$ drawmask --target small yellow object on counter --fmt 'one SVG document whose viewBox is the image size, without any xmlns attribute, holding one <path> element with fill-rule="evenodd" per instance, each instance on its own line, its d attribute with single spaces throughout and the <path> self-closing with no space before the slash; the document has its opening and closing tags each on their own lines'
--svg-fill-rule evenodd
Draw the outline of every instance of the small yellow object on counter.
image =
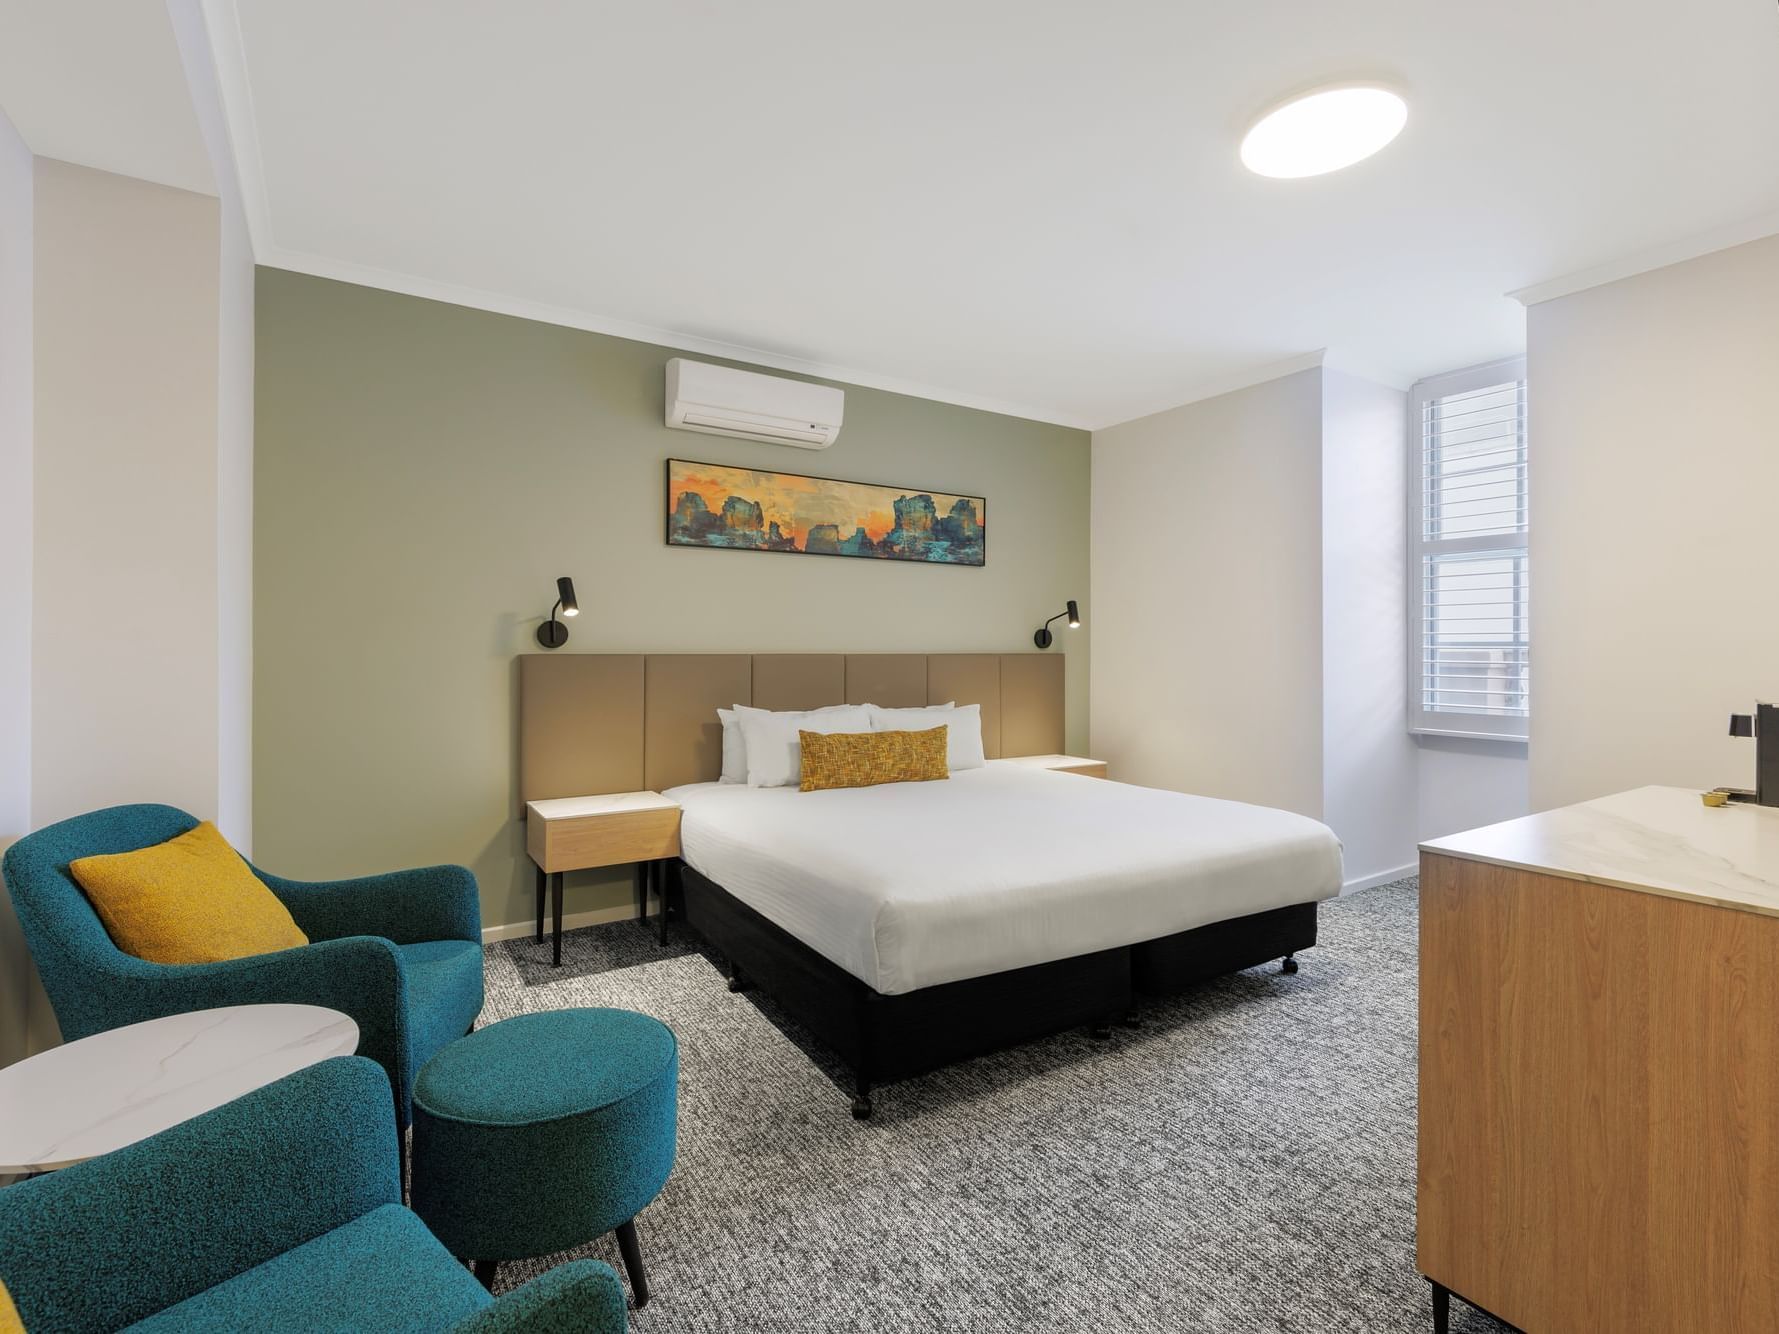
<svg viewBox="0 0 1779 1334">
<path fill-rule="evenodd" d="M 1729 794 L 1721 790 L 1714 790 L 1701 793 L 1701 800 L 1706 807 L 1721 807 L 1727 805 L 1729 798 Z"/>
</svg>

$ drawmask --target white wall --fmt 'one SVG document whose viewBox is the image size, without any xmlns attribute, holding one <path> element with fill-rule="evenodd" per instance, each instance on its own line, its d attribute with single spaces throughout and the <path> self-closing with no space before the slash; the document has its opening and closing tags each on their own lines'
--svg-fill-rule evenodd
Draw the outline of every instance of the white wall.
<svg viewBox="0 0 1779 1334">
<path fill-rule="evenodd" d="M 35 492 L 32 639 L 33 823 L 39 825 L 111 803 L 159 799 L 214 819 L 219 809 L 219 664 L 218 409 L 219 215 L 217 199 L 40 158 L 35 173 Z"/>
<path fill-rule="evenodd" d="M 32 556 L 33 416 L 33 174 L 31 154 L 4 115 L 0 113 L 0 839 L 29 829 L 31 741 L 30 726 L 30 624 Z"/>
<path fill-rule="evenodd" d="M 1418 805 L 1417 838 L 1423 841 L 1523 816 L 1529 812 L 1527 746 L 1523 743 L 1450 737 L 1424 736 L 1418 738 Z"/>
<path fill-rule="evenodd" d="M 1408 541 L 1405 496 L 1407 399 L 1406 393 L 1324 367 L 1322 378 L 1322 584 L 1324 820 L 1342 837 L 1348 885 L 1379 883 L 1412 873 L 1416 862 L 1417 749 L 1407 730 L 1407 694 L 1405 565 Z"/>
<path fill-rule="evenodd" d="M 1543 809 L 1643 784 L 1753 786 L 1753 744 L 1727 736 L 1727 714 L 1779 696 L 1779 620 L 1771 587 L 1779 489 L 1779 237 L 1772 237 L 1533 306 L 1528 324 L 1533 642 L 1536 646 L 1530 787 L 1532 808 Z"/>
<path fill-rule="evenodd" d="M 32 397 L 33 157 L 4 115 L 0 113 L 0 850 L 30 828 L 31 730 L 30 705 L 30 651 L 33 466 Z M 32 980 L 27 952 L 9 901 L 0 893 L 0 1067 L 24 1056 Z"/>
<path fill-rule="evenodd" d="M 1090 687 L 1091 751 L 1108 759 L 1120 780 L 1284 807 L 1320 818 L 1323 813 L 1321 494 L 1321 370 L 1312 369 L 1093 433 L 1091 570 L 1094 664 Z"/>
</svg>

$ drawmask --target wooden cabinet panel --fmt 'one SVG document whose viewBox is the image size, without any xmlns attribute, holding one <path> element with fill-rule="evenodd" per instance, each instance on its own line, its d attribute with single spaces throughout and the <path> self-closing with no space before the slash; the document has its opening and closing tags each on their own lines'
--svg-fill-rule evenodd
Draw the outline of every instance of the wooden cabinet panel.
<svg viewBox="0 0 1779 1334">
<path fill-rule="evenodd" d="M 1422 855 L 1417 1259 L 1423 1274 L 1528 1331 L 1679 1331 L 1771 1328 L 1779 1301 L 1779 918 L 1430 854 Z"/>
</svg>

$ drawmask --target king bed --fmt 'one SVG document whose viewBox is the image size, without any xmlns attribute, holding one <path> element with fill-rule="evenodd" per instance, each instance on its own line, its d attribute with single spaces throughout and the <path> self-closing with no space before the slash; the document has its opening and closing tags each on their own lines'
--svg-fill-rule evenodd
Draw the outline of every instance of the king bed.
<svg viewBox="0 0 1779 1334">
<path fill-rule="evenodd" d="M 1059 655 L 531 655 L 521 657 L 521 796 L 525 800 L 630 790 L 657 790 L 680 805 L 679 857 L 667 867 L 663 904 L 726 960 L 732 990 L 756 985 L 844 1060 L 855 1076 L 853 1115 L 870 1116 L 874 1086 L 1080 1025 L 1103 1038 L 1146 995 L 1165 995 L 1212 977 L 1280 958 L 1295 972 L 1294 954 L 1316 943 L 1316 904 L 1341 888 L 1341 846 L 1325 825 L 1294 813 L 1040 769 L 999 759 L 1062 750 L 1063 664 Z M 717 781 L 725 765 L 717 710 L 815 710 L 870 701 L 891 708 L 978 706 L 985 764 L 953 771 L 943 780 L 812 791 Z"/>
<path fill-rule="evenodd" d="M 1222 973 L 1290 955 L 1315 943 L 1315 904 L 1341 887 L 1341 849 L 1325 825 L 1292 813 L 993 761 L 945 780 L 814 792 L 714 783 L 681 786 L 666 793 L 682 806 L 680 884 L 670 892 L 686 921 L 730 962 L 732 986 L 759 985 L 845 1059 L 856 1075 L 854 1115 L 870 1115 L 872 1086 L 1078 1024 L 1102 1034 L 1132 1011 L 1136 994 L 1164 994 Z"/>
</svg>

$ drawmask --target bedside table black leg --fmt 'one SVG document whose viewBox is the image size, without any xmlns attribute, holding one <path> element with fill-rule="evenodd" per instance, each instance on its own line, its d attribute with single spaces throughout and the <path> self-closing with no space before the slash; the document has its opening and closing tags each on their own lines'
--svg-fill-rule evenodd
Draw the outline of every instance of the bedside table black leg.
<svg viewBox="0 0 1779 1334">
<path fill-rule="evenodd" d="M 633 864 L 633 889 L 635 908 L 634 916 L 637 920 L 645 923 L 648 915 L 648 894 L 647 867 L 645 863 L 639 862 Z"/>
<path fill-rule="evenodd" d="M 663 860 L 659 860 L 651 864 L 658 898 L 659 914 L 659 940 L 662 945 L 666 945 L 668 941 L 668 897 L 667 863 Z"/>
<path fill-rule="evenodd" d="M 537 943 L 542 943 L 544 938 L 544 925 L 546 901 L 547 879 L 546 874 L 541 866 L 536 868 L 536 924 L 535 939 Z"/>
<path fill-rule="evenodd" d="M 1435 1334 L 1447 1334 L 1449 1326 L 1450 1300 L 1451 1296 L 1449 1289 L 1435 1281 L 1430 1280 L 1432 1292 L 1433 1323 Z"/>
<path fill-rule="evenodd" d="M 556 872 L 551 877 L 552 914 L 553 918 L 553 966 L 559 967 L 561 963 L 561 946 L 564 886 L 564 873 Z"/>
</svg>

